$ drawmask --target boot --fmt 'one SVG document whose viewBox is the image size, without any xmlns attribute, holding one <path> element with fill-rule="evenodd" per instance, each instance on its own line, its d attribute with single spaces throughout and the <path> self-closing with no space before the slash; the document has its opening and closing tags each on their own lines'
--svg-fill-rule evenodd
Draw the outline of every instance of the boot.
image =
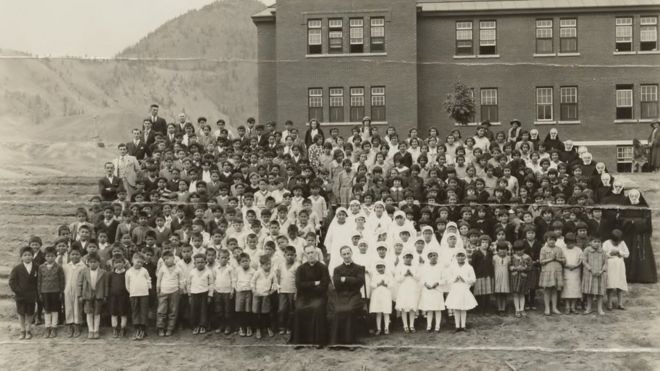
<svg viewBox="0 0 660 371">
<path fill-rule="evenodd" d="M 45 339 L 46 338 L 50 338 L 51 336 L 51 331 L 50 327 L 46 327 L 43 335 Z"/>
<path fill-rule="evenodd" d="M 52 327 L 51 330 L 51 338 L 56 338 L 57 336 L 57 327 Z"/>
<path fill-rule="evenodd" d="M 79 337 L 81 335 L 80 326 L 79 324 L 74 324 L 73 326 L 74 328 L 73 337 Z"/>
<path fill-rule="evenodd" d="M 74 334 L 74 326 L 73 324 L 69 324 L 67 330 L 67 337 L 72 338 Z"/>
</svg>

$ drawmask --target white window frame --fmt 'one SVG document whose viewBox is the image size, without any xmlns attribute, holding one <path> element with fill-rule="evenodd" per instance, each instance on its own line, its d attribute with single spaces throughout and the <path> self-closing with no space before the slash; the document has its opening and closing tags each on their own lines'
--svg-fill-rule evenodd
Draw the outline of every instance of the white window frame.
<svg viewBox="0 0 660 371">
<path fill-rule="evenodd" d="M 640 16 L 640 51 L 658 51 L 658 16 Z M 645 46 L 644 43 L 653 43 L 653 47 L 651 48 L 646 47 L 642 49 L 642 46 Z"/>
<path fill-rule="evenodd" d="M 633 45 L 633 17 L 627 16 L 625 17 L 617 17 L 615 23 L 616 21 L 615 36 L 615 44 L 617 52 L 629 52 L 634 50 Z M 619 50 L 618 45 L 621 44 L 629 44 L 629 50 Z"/>
<path fill-rule="evenodd" d="M 328 53 L 343 53 L 343 19 L 339 18 L 332 18 L 328 20 Z M 340 40 L 340 43 L 338 47 L 333 47 L 333 40 Z"/>
<path fill-rule="evenodd" d="M 618 164 L 625 164 L 632 163 L 632 161 L 634 157 L 634 150 L 633 146 L 617 146 L 616 149 L 616 159 Z"/>
<path fill-rule="evenodd" d="M 350 48 L 349 52 L 354 53 L 364 53 L 364 18 L 349 18 L 349 36 Z M 362 45 L 362 52 L 353 52 L 351 48 L 355 45 Z"/>
<path fill-rule="evenodd" d="M 579 120 L 579 107 L 578 96 L 579 92 L 577 86 L 560 86 L 560 121 L 575 121 Z M 562 108 L 566 105 L 570 105 L 575 107 L 575 117 L 561 117 L 563 112 Z"/>
<path fill-rule="evenodd" d="M 542 122 L 553 121 L 554 118 L 553 99 L 554 90 L 553 87 L 536 87 L 536 121 Z M 549 107 L 549 118 L 545 117 L 539 117 L 539 109 L 541 106 L 545 107 Z"/>
<path fill-rule="evenodd" d="M 640 87 L 640 119 L 656 119 L 658 115 L 659 111 L 659 88 L 658 84 L 641 84 Z M 655 105 L 655 114 L 651 115 L 645 115 L 646 110 L 644 108 L 646 104 L 651 105 Z"/>
<path fill-rule="evenodd" d="M 378 52 L 380 53 L 385 52 L 385 17 L 371 17 L 370 20 L 370 52 Z M 380 48 L 374 48 L 374 45 L 380 45 Z"/>
<path fill-rule="evenodd" d="M 456 21 L 455 26 L 455 36 L 456 40 L 455 51 L 455 55 L 474 55 L 474 30 L 473 32 L 474 22 L 472 21 L 461 20 L 463 21 Z M 467 46 L 460 46 L 461 41 L 467 43 L 469 40 L 469 51 Z M 467 50 L 464 52 L 458 52 L 462 50 Z"/>
<path fill-rule="evenodd" d="M 617 109 L 622 108 L 630 108 L 631 113 L 629 117 L 624 118 L 620 118 L 615 116 L 616 120 L 630 120 L 634 119 L 634 86 L 630 86 L 629 88 L 617 88 L 615 94 L 615 104 Z"/>
<path fill-rule="evenodd" d="M 381 121 L 374 118 L 374 107 L 382 107 L 386 116 L 386 90 L 385 86 L 374 86 L 370 88 L 370 100 L 372 113 L 371 116 L 375 121 Z"/>
<path fill-rule="evenodd" d="M 541 54 L 552 54 L 554 51 L 554 46 L 553 19 L 543 18 L 545 19 L 536 19 L 536 28 L 535 32 L 536 42 L 536 53 Z M 544 50 L 543 51 L 539 50 L 539 41 L 547 41 L 548 39 L 550 42 L 550 51 Z"/>
<path fill-rule="evenodd" d="M 559 53 L 578 53 L 577 26 L 577 18 L 561 18 L 560 20 L 559 39 L 560 37 Z M 562 40 L 566 40 L 569 39 L 575 39 L 575 50 L 562 50 Z"/>
<path fill-rule="evenodd" d="M 479 23 L 479 44 L 480 48 L 479 53 L 481 55 L 492 55 L 497 54 L 497 20 L 481 20 Z M 481 47 L 495 47 L 492 53 L 481 53 Z"/>
<path fill-rule="evenodd" d="M 322 19 L 309 19 L 307 23 L 307 36 L 308 34 L 307 41 L 308 45 L 307 46 L 307 54 L 322 54 Z M 321 46 L 321 50 L 317 52 L 311 52 L 311 47 L 316 47 Z"/>
<path fill-rule="evenodd" d="M 365 96 L 365 87 L 351 87 L 349 90 L 350 99 L 349 110 L 349 120 L 357 122 L 363 118 L 359 116 L 364 116 L 366 103 Z M 360 115 L 353 117 L 353 113 L 354 109 L 359 111 L 361 107 L 361 113 Z"/>
<path fill-rule="evenodd" d="M 499 95 L 498 88 L 488 87 L 490 88 L 480 88 L 480 116 L 482 121 L 488 119 L 493 122 L 499 122 Z M 484 108 L 488 108 L 490 111 L 490 107 L 495 107 L 497 114 L 497 119 L 492 119 L 489 117 L 483 117 Z"/>
</svg>

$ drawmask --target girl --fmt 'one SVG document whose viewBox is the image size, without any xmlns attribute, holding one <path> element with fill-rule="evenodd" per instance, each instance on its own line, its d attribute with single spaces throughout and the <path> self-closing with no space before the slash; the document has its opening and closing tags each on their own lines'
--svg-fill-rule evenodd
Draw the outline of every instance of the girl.
<svg viewBox="0 0 660 371">
<path fill-rule="evenodd" d="M 398 287 L 396 301 L 396 310 L 401 312 L 402 321 L 405 333 L 415 332 L 414 322 L 416 317 L 417 306 L 419 299 L 419 275 L 417 266 L 412 264 L 413 256 L 413 252 L 409 250 L 403 254 L 403 264 L 398 265 L 396 271 L 396 279 L 398 283 Z"/>
<path fill-rule="evenodd" d="M 494 290 L 496 298 L 498 313 L 500 316 L 504 314 L 506 310 L 506 302 L 507 296 L 510 292 L 509 277 L 509 271 L 511 260 L 507 254 L 510 246 L 506 243 L 498 242 L 496 246 L 497 255 L 493 257 L 494 283 Z"/>
<path fill-rule="evenodd" d="M 489 236 L 484 234 L 485 235 L 480 236 L 480 242 L 479 246 L 472 255 L 472 265 L 475 272 L 476 279 L 473 292 L 476 299 L 482 312 L 486 314 L 490 306 L 490 296 L 493 292 L 494 282 L 493 254 L 490 248 L 491 240 Z"/>
<path fill-rule="evenodd" d="M 86 314 L 88 329 L 88 339 L 99 339 L 99 333 L 100 317 L 102 310 L 102 306 L 108 295 L 107 286 L 107 275 L 105 270 L 100 267 L 100 258 L 96 253 L 87 254 L 87 261 L 88 267 L 83 272 L 79 282 L 79 296 L 83 302 L 83 307 Z"/>
<path fill-rule="evenodd" d="M 421 288 L 421 293 L 418 308 L 424 312 L 427 320 L 426 332 L 431 332 L 434 316 L 435 318 L 435 332 L 439 333 L 441 324 L 441 314 L 445 307 L 444 299 L 442 290 L 442 286 L 445 282 L 444 272 L 438 262 L 438 254 L 437 250 L 430 250 L 427 255 L 428 261 L 421 268 L 420 278 Z"/>
<path fill-rule="evenodd" d="M 561 294 L 562 299 L 564 299 L 566 304 L 566 314 L 578 313 L 576 306 L 577 300 L 582 298 L 581 279 L 580 269 L 582 262 L 582 252 L 580 248 L 576 246 L 575 236 L 572 232 L 568 232 L 564 238 L 566 246 L 563 250 L 563 253 L 566 259 L 563 271 L 564 277 L 564 287 Z"/>
<path fill-rule="evenodd" d="M 613 297 L 616 292 L 617 298 L 617 309 L 621 310 L 625 309 L 622 303 L 622 295 L 624 291 L 628 291 L 624 259 L 629 257 L 629 251 L 626 244 L 622 239 L 622 231 L 618 229 L 613 229 L 611 239 L 603 243 L 603 250 L 607 255 L 607 289 L 608 301 L 607 306 L 608 310 L 612 310 L 613 306 Z"/>
<path fill-rule="evenodd" d="M 516 241 L 513 246 L 514 253 L 511 258 L 510 272 L 510 287 L 513 294 L 513 298 L 515 310 L 516 311 L 515 316 L 519 318 L 526 315 L 525 310 L 525 297 L 528 287 L 528 273 L 531 269 L 532 265 L 532 258 L 525 253 L 525 246 L 523 241 Z"/>
<path fill-rule="evenodd" d="M 126 272 L 126 265 L 124 259 L 119 258 L 112 260 L 112 268 L 113 270 L 109 278 L 109 310 L 111 317 L 111 324 L 113 328 L 113 338 L 124 337 L 126 333 L 127 318 L 129 310 L 129 301 L 128 292 L 126 286 L 125 276 Z"/>
<path fill-rule="evenodd" d="M 594 297 L 597 301 L 597 307 L 599 316 L 605 314 L 602 307 L 603 297 L 606 293 L 608 258 L 602 248 L 600 239 L 596 237 L 591 239 L 588 247 L 584 250 L 582 264 L 583 268 L 582 275 L 582 292 L 587 298 L 584 314 L 590 314 Z"/>
<path fill-rule="evenodd" d="M 45 256 L 46 262 L 39 267 L 38 274 L 38 293 L 42 300 L 45 314 L 45 327 L 44 338 L 57 337 L 57 328 L 59 312 L 61 308 L 61 297 L 64 291 L 65 285 L 65 278 L 63 268 L 55 262 L 57 254 L 54 246 L 48 246 L 45 250 Z"/>
<path fill-rule="evenodd" d="M 451 268 L 447 277 L 451 287 L 445 303 L 447 307 L 454 311 L 454 315 L 456 332 L 465 331 L 466 323 L 467 311 L 475 308 L 478 304 L 471 292 L 470 288 L 476 280 L 473 268 L 466 262 L 466 255 L 464 251 L 459 251 L 456 255 L 456 261 Z"/>
<path fill-rule="evenodd" d="M 352 170 L 352 165 L 351 161 L 347 159 L 348 160 L 343 160 L 342 164 L 343 170 L 339 172 L 337 176 L 336 193 L 335 193 L 339 198 L 339 204 L 342 206 L 346 206 L 350 203 L 353 182 L 354 178 L 354 173 Z"/>
<path fill-rule="evenodd" d="M 557 237 L 553 232 L 547 232 L 545 237 L 546 241 L 546 245 L 541 248 L 539 262 L 541 266 L 541 270 L 539 282 L 539 287 L 544 288 L 544 298 L 545 310 L 544 314 L 547 316 L 551 315 L 551 309 L 554 314 L 562 314 L 557 308 L 557 292 L 561 290 L 563 286 L 562 266 L 565 262 L 565 258 L 561 249 L 556 245 Z"/>
<path fill-rule="evenodd" d="M 384 324 L 384 334 L 388 336 L 389 332 L 390 315 L 392 310 L 392 284 L 393 278 L 391 272 L 387 271 L 387 263 L 383 260 L 379 260 L 375 265 L 375 271 L 372 275 L 370 282 L 371 290 L 371 297 L 369 303 L 369 313 L 376 313 L 376 336 L 381 334 L 382 325 Z"/>
</svg>

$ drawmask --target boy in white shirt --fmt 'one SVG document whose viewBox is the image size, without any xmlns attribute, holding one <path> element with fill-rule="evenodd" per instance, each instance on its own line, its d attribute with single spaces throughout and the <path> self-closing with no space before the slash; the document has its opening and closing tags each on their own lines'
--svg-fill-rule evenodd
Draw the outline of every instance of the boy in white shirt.
<svg viewBox="0 0 660 371">
<path fill-rule="evenodd" d="M 224 335 L 230 335 L 232 331 L 231 321 L 233 315 L 232 300 L 234 295 L 235 277 L 235 272 L 233 267 L 229 264 L 230 255 L 229 251 L 223 249 L 219 251 L 218 259 L 218 263 L 213 271 L 214 283 L 214 296 L 213 300 L 215 317 L 217 321 L 216 333 L 220 333 L 224 326 Z"/>
<path fill-rule="evenodd" d="M 251 287 L 253 295 L 252 311 L 256 316 L 256 338 L 261 340 L 262 334 L 261 329 L 266 328 L 269 337 L 275 336 L 271 328 L 270 318 L 271 306 L 271 294 L 276 291 L 277 285 L 274 270 L 271 269 L 271 263 L 270 256 L 266 255 L 262 255 L 259 259 L 260 267 L 254 275 L 251 281 Z"/>
<path fill-rule="evenodd" d="M 146 329 L 149 307 L 149 289 L 151 286 L 151 279 L 148 272 L 143 266 L 145 260 L 143 255 L 138 252 L 133 255 L 133 266 L 126 271 L 125 278 L 126 288 L 129 293 L 129 299 L 131 307 L 132 321 L 136 331 L 134 336 L 134 340 L 142 340 L 146 334 Z"/>
<path fill-rule="evenodd" d="M 193 326 L 193 335 L 205 334 L 208 320 L 208 304 L 211 300 L 213 296 L 213 288 L 214 282 L 211 271 L 206 267 L 206 256 L 202 253 L 194 255 L 194 260 L 195 268 L 190 271 L 187 282 L 187 291 L 190 298 L 190 325 Z"/>
<path fill-rule="evenodd" d="M 250 259 L 249 255 L 245 253 L 241 253 L 238 258 L 239 266 L 236 270 L 234 285 L 236 295 L 235 302 L 235 311 L 237 315 L 239 324 L 239 334 L 241 337 L 252 336 L 252 329 L 251 327 L 252 317 L 251 313 L 252 309 L 252 288 L 251 283 L 255 272 L 250 266 Z"/>
<path fill-rule="evenodd" d="M 180 266 L 176 265 L 175 256 L 168 250 L 163 252 L 161 259 L 163 266 L 157 272 L 157 294 L 158 298 L 157 321 L 158 336 L 171 336 L 176 324 L 178 313 L 180 296 L 185 288 L 186 280 Z"/>
<path fill-rule="evenodd" d="M 296 249 L 292 246 L 288 246 L 284 248 L 285 263 L 276 268 L 276 275 L 278 287 L 278 318 L 279 334 L 290 334 L 293 318 L 292 314 L 295 307 L 295 299 L 296 291 L 295 278 L 297 269 L 299 265 L 296 258 Z"/>
</svg>

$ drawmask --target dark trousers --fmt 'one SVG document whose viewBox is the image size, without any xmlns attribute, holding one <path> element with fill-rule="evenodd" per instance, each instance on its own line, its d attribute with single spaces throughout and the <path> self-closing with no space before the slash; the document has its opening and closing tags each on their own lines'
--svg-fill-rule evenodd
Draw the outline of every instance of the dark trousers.
<svg viewBox="0 0 660 371">
<path fill-rule="evenodd" d="M 231 328 L 231 322 L 233 315 L 234 304 L 230 293 L 218 293 L 216 292 L 213 299 L 214 317 L 212 325 L 217 328 L 224 327 L 222 326 Z"/>
<path fill-rule="evenodd" d="M 135 297 L 130 297 L 129 302 L 130 300 L 132 318 L 132 322 L 134 326 L 146 326 L 148 318 L 149 304 L 149 296 L 137 296 Z"/>
<path fill-rule="evenodd" d="M 208 292 L 190 294 L 190 327 L 207 327 L 208 319 Z"/>
<path fill-rule="evenodd" d="M 278 296 L 278 323 L 279 329 L 285 329 L 290 330 L 292 329 L 293 313 L 295 310 L 295 300 L 294 298 L 295 294 L 291 293 L 280 293 Z"/>
</svg>

